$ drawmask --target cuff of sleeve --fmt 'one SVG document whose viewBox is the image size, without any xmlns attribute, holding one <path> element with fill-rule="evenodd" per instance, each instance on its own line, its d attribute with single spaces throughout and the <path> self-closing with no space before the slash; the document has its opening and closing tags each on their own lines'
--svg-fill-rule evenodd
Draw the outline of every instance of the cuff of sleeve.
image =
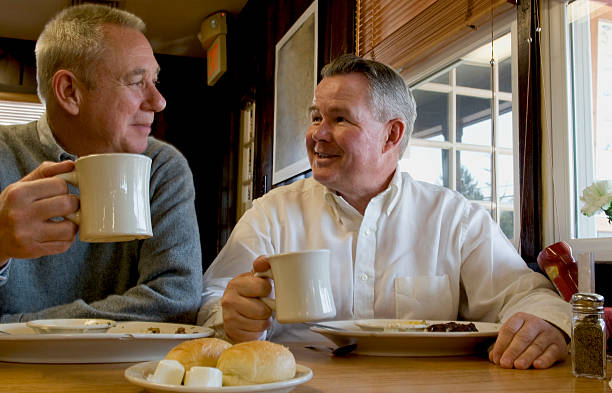
<svg viewBox="0 0 612 393">
<path fill-rule="evenodd" d="M 212 316 L 207 320 L 204 326 L 212 328 L 215 332 L 215 337 L 220 338 L 229 342 L 233 344 L 234 343 L 227 335 L 224 329 L 223 315 L 220 300 L 217 300 L 213 306 Z"/>
</svg>

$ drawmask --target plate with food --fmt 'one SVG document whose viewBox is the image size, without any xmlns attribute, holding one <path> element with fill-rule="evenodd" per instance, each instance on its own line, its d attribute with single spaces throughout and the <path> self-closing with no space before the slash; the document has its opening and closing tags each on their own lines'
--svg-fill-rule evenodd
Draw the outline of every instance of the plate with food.
<svg viewBox="0 0 612 393">
<path fill-rule="evenodd" d="M 57 324 L 51 320 L 46 320 L 31 327 L 24 323 L 0 324 L 0 361 L 27 363 L 98 363 L 139 362 L 160 359 L 173 347 L 186 340 L 211 336 L 215 333 L 212 329 L 200 326 L 171 323 L 134 321 L 116 322 L 104 332 L 95 332 L 79 329 L 69 332 L 41 333 L 37 328 L 44 326 L 62 326 L 73 325 L 64 320 Z M 76 322 L 77 326 L 84 322 Z"/>
<path fill-rule="evenodd" d="M 294 356 L 289 349 L 282 345 L 266 341 L 251 341 L 233 345 L 219 338 L 201 338 L 183 342 L 170 350 L 162 360 L 138 363 L 126 369 L 124 375 L 128 381 L 153 393 L 164 392 L 191 393 L 214 392 L 228 393 L 233 392 L 288 392 L 311 379 L 313 374 L 311 369 L 302 365 L 296 364 Z"/>
<path fill-rule="evenodd" d="M 369 319 L 365 320 L 326 321 L 325 326 L 313 326 L 309 329 L 328 338 L 340 347 L 352 344 L 356 345 L 353 353 L 364 355 L 381 356 L 449 356 L 484 353 L 496 338 L 501 325 L 496 323 L 460 321 L 414 320 L 390 319 Z"/>
</svg>

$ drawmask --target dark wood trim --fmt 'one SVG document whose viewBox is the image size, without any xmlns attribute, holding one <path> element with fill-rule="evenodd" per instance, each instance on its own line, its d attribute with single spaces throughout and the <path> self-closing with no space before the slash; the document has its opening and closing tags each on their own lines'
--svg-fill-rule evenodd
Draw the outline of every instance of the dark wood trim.
<svg viewBox="0 0 612 393">
<path fill-rule="evenodd" d="M 343 53 L 356 53 L 356 40 L 355 13 L 356 1 L 319 0 L 319 70 L 326 64 Z"/>
<path fill-rule="evenodd" d="M 521 255 L 526 262 L 535 262 L 542 246 L 541 214 L 542 210 L 541 156 L 542 147 L 541 122 L 541 100 L 540 33 L 535 30 L 538 25 L 539 0 L 522 0 L 517 8 L 518 41 L 519 133 L 520 202 L 520 251 Z"/>
<path fill-rule="evenodd" d="M 33 93 L 19 93 L 5 92 L 0 90 L 0 100 L 9 101 L 25 102 L 36 103 L 41 103 L 40 99 L 37 94 Z"/>
</svg>

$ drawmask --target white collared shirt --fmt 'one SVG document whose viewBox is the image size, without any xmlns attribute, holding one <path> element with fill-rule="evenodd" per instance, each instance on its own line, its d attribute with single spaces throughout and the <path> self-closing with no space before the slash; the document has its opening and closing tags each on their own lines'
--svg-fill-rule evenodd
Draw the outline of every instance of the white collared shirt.
<svg viewBox="0 0 612 393">
<path fill-rule="evenodd" d="M 204 275 L 204 302 L 197 320 L 220 331 L 222 320 L 218 301 L 229 279 L 250 270 L 256 256 L 310 249 L 326 248 L 331 250 L 331 273 L 337 320 L 389 318 L 502 322 L 518 311 L 529 312 L 553 323 L 570 334 L 570 306 L 559 297 L 546 277 L 529 269 L 486 210 L 477 204 L 471 203 L 458 193 L 438 186 L 413 180 L 409 175 L 397 170 L 388 188 L 370 201 L 363 216 L 342 198 L 311 178 L 275 189 L 256 201 L 236 225 L 226 245 Z M 281 340 L 310 339 L 314 338 L 302 325 L 277 325 L 271 338 Z"/>
</svg>

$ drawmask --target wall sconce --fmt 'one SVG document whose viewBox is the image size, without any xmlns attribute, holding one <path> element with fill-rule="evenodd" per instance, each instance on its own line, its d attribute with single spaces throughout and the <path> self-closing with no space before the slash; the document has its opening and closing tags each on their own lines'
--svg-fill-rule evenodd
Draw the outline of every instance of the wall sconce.
<svg viewBox="0 0 612 393">
<path fill-rule="evenodd" d="M 200 32 L 197 36 L 206 52 L 207 62 L 207 81 L 209 86 L 213 86 L 218 80 L 227 70 L 226 37 L 227 31 L 226 12 L 221 11 L 207 17 L 202 23 Z"/>
</svg>

